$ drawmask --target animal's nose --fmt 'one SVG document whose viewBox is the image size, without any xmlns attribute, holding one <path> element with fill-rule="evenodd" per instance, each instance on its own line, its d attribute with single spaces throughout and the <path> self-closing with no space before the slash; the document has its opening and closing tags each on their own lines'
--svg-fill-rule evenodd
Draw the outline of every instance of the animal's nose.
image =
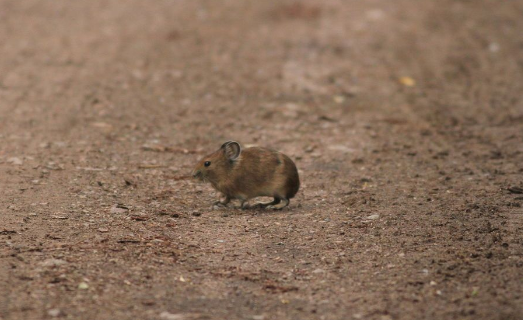
<svg viewBox="0 0 523 320">
<path fill-rule="evenodd" d="M 194 170 L 196 171 L 193 171 L 192 175 L 195 179 L 198 175 L 200 175 L 201 172 L 199 170 Z"/>
</svg>

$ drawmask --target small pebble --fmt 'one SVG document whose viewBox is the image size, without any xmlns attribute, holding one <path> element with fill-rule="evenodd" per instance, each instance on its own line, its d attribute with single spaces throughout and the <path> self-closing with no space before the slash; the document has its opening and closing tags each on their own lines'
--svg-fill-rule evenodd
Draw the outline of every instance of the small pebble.
<svg viewBox="0 0 523 320">
<path fill-rule="evenodd" d="M 161 318 L 159 319 L 170 320 L 183 320 L 188 318 L 183 315 L 184 314 L 173 314 L 165 311 L 161 313 L 160 313 L 159 317 Z"/>
<path fill-rule="evenodd" d="M 51 258 L 52 259 L 48 259 L 40 263 L 42 266 L 47 267 L 53 267 L 67 264 L 67 262 L 63 260 L 59 259 L 55 259 Z"/>
<path fill-rule="evenodd" d="M 61 310 L 59 309 L 52 309 L 48 310 L 47 314 L 51 317 L 59 317 L 61 314 Z"/>
<path fill-rule="evenodd" d="M 85 290 L 89 288 L 89 285 L 87 283 L 83 282 L 82 282 L 78 285 L 78 289 L 83 290 Z"/>
<path fill-rule="evenodd" d="M 14 157 L 12 157 L 7 159 L 7 163 L 9 163 L 15 165 L 22 165 L 23 163 L 23 162 L 20 158 Z"/>
<path fill-rule="evenodd" d="M 198 211 L 193 211 L 192 214 L 194 216 L 201 216 L 201 213 Z"/>
<path fill-rule="evenodd" d="M 110 213 L 115 214 L 126 213 L 130 210 L 129 209 L 122 205 L 115 205 L 110 209 Z"/>
<path fill-rule="evenodd" d="M 500 47 L 498 43 L 497 43 L 494 42 L 489 44 L 489 48 L 488 46 L 490 52 L 495 53 L 499 51 L 500 49 Z"/>
</svg>

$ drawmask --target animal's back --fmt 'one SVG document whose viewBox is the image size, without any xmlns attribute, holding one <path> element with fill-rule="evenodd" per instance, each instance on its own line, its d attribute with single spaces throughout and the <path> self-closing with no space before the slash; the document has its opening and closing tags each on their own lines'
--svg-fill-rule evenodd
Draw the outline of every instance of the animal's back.
<svg viewBox="0 0 523 320">
<path fill-rule="evenodd" d="M 238 192 L 243 193 L 249 198 L 260 196 L 271 196 L 290 199 L 298 192 L 300 185 L 298 171 L 293 161 L 287 156 L 279 152 L 270 149 L 258 147 L 253 147 L 244 149 L 233 173 L 235 184 L 238 188 Z"/>
</svg>

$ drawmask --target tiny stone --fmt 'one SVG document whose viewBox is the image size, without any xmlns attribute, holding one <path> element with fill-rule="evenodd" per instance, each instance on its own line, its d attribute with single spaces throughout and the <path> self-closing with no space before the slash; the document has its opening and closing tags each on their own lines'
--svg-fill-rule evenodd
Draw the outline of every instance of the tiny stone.
<svg viewBox="0 0 523 320">
<path fill-rule="evenodd" d="M 129 212 L 128 211 L 128 209 L 122 206 L 118 205 L 114 205 L 112 208 L 111 206 L 110 213 L 114 214 L 125 213 Z"/>
<path fill-rule="evenodd" d="M 198 211 L 193 211 L 192 214 L 194 216 L 201 216 L 201 213 Z"/>
<path fill-rule="evenodd" d="M 51 258 L 52 259 L 48 259 L 40 263 L 43 267 L 53 267 L 62 265 L 67 264 L 67 262 L 63 260 L 59 259 L 55 259 Z"/>
<path fill-rule="evenodd" d="M 61 314 L 61 310 L 59 309 L 49 309 L 51 310 L 47 310 L 49 311 L 47 312 L 50 317 L 59 317 Z"/>
<path fill-rule="evenodd" d="M 14 157 L 12 157 L 7 159 L 7 163 L 9 163 L 15 165 L 22 165 L 23 163 L 23 162 L 20 158 Z"/>
<path fill-rule="evenodd" d="M 344 102 L 345 101 L 345 97 L 341 95 L 335 95 L 333 99 L 335 103 L 340 104 Z"/>
<path fill-rule="evenodd" d="M 60 219 L 65 220 L 63 219 L 68 219 L 68 218 L 67 216 L 59 215 L 51 215 L 51 218 L 56 219 Z"/>
<path fill-rule="evenodd" d="M 500 49 L 500 47 L 498 43 L 497 43 L 494 42 L 489 44 L 489 51 L 494 53 L 499 51 Z"/>
<path fill-rule="evenodd" d="M 374 220 L 379 219 L 380 215 L 378 214 L 375 214 L 371 215 L 365 218 L 368 220 Z"/>
<path fill-rule="evenodd" d="M 334 151 L 339 151 L 343 153 L 352 153 L 356 150 L 355 149 L 348 147 L 344 145 L 331 145 L 327 147 L 329 148 L 327 149 Z"/>
<path fill-rule="evenodd" d="M 165 311 L 161 313 L 160 313 L 159 317 L 161 318 L 159 319 L 170 320 L 182 320 L 187 318 L 182 314 L 173 314 Z"/>
<path fill-rule="evenodd" d="M 83 290 L 85 290 L 89 288 L 89 285 L 87 283 L 83 282 L 82 282 L 78 285 L 78 289 Z"/>
</svg>

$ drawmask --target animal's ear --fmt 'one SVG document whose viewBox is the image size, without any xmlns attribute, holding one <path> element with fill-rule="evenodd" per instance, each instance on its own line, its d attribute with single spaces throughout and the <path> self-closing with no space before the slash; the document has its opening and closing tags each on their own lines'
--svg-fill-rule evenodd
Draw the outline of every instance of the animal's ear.
<svg viewBox="0 0 523 320">
<path fill-rule="evenodd" d="M 225 149 L 226 146 L 230 143 L 231 143 L 235 141 L 226 141 L 228 142 L 223 143 L 220 148 L 221 149 Z"/>
<path fill-rule="evenodd" d="M 240 156 L 241 152 L 241 147 L 239 143 L 234 141 L 229 141 L 225 143 L 224 143 L 221 148 L 224 149 L 225 156 L 230 160 L 235 160 Z"/>
</svg>

